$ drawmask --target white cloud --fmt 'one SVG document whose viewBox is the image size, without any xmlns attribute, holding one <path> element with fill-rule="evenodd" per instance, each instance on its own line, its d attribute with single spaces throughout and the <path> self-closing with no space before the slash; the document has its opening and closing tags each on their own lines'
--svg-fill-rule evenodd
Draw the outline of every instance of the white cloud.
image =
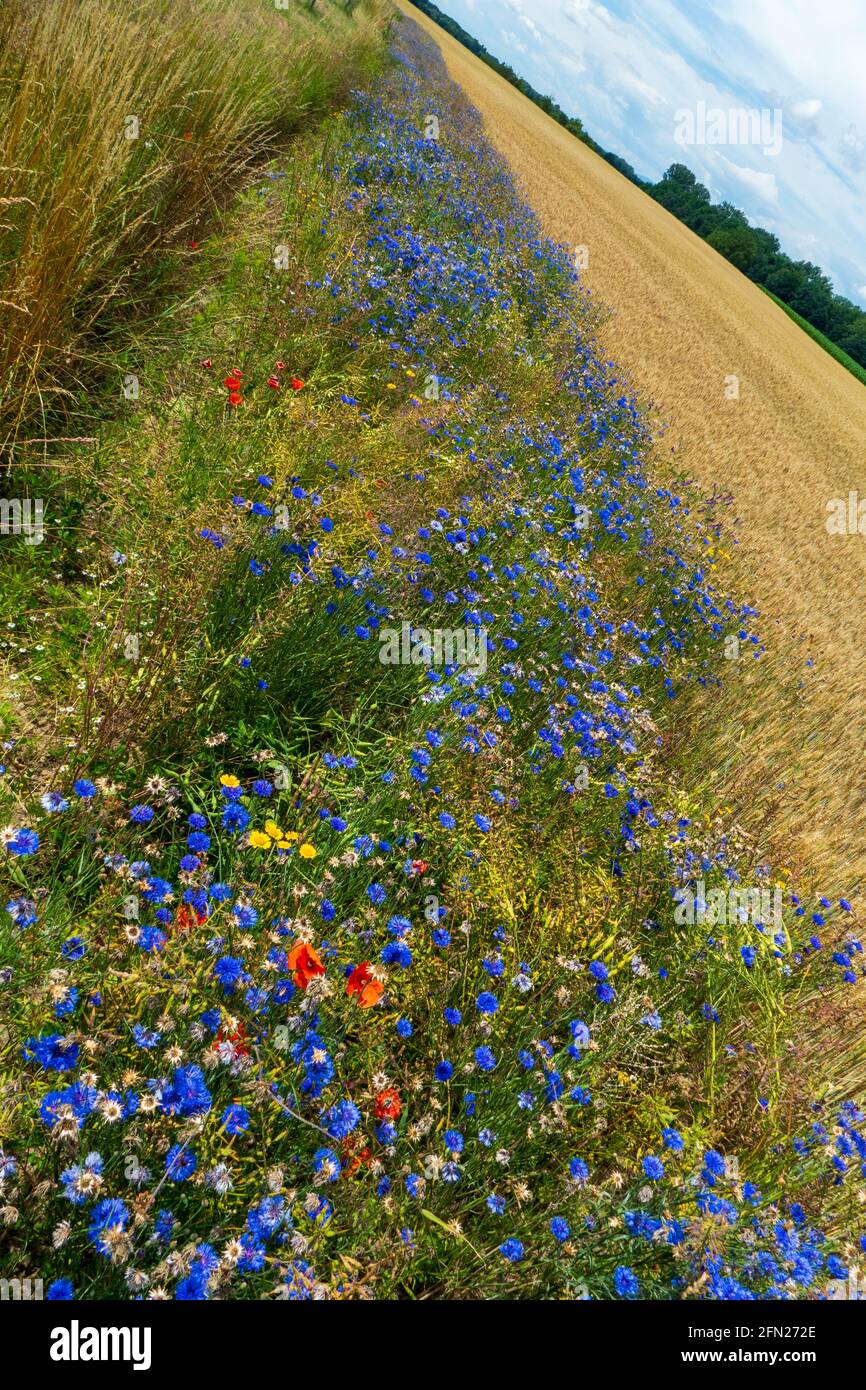
<svg viewBox="0 0 866 1390">
<path fill-rule="evenodd" d="M 795 117 L 811 121 L 820 113 L 823 108 L 823 102 L 819 99 L 808 99 L 794 103 L 791 109 L 792 113 Z"/>
<path fill-rule="evenodd" d="M 563 0 L 562 7 L 562 12 L 565 17 L 572 22 L 577 24 L 581 23 L 591 7 L 590 0 Z"/>
<path fill-rule="evenodd" d="M 724 164 L 728 175 L 743 187 L 749 190 L 766 202 L 778 203 L 779 193 L 775 174 L 756 170 L 750 167 L 738 165 L 721 154 L 717 154 L 717 158 Z"/>
<path fill-rule="evenodd" d="M 528 51 L 527 48 L 513 32 L 501 29 L 500 34 L 508 51 L 514 50 L 525 55 Z"/>
<path fill-rule="evenodd" d="M 657 179 L 672 162 L 685 161 L 715 195 L 736 202 L 753 222 L 769 226 L 792 256 L 803 255 L 809 236 L 821 250 L 811 254 L 844 293 L 863 283 L 863 270 L 854 260 L 866 238 L 866 3 L 854 0 L 704 0 L 604 0 L 439 0 L 440 5 L 495 53 L 509 61 L 540 91 L 548 93 L 568 112 L 577 116 L 600 145 L 626 158 L 642 176 Z M 679 108 L 695 109 L 700 100 L 708 107 L 783 110 L 783 149 L 773 157 L 752 146 L 724 161 L 717 148 L 676 145 L 674 113 Z M 524 47 L 513 31 L 516 15 L 522 31 L 531 12 L 532 37 Z"/>
<path fill-rule="evenodd" d="M 841 154 L 844 162 L 855 172 L 861 172 L 866 166 L 866 146 L 857 133 L 856 127 L 852 124 L 842 135 L 840 145 Z"/>
<path fill-rule="evenodd" d="M 666 104 L 665 99 L 656 88 L 633 73 L 623 69 L 620 80 L 620 85 L 627 91 L 632 91 L 637 95 L 646 99 L 651 105 Z"/>
</svg>

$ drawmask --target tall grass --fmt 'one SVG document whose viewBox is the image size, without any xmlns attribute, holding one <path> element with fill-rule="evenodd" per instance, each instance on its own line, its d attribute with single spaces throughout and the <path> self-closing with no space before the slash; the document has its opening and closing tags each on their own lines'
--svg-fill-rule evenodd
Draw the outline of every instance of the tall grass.
<svg viewBox="0 0 866 1390">
<path fill-rule="evenodd" d="M 71 422 L 76 400 L 111 359 L 121 307 L 125 320 L 160 270 L 159 248 L 198 240 L 206 229 L 209 213 L 248 166 L 352 84 L 379 50 L 384 11 L 382 0 L 366 0 L 350 12 L 330 2 L 313 12 L 297 3 L 282 11 L 264 0 L 229 6 L 213 0 L 50 0 L 10 0 L 0 11 L 0 143 L 0 446 L 7 450 L 26 424 L 38 437 Z"/>
</svg>

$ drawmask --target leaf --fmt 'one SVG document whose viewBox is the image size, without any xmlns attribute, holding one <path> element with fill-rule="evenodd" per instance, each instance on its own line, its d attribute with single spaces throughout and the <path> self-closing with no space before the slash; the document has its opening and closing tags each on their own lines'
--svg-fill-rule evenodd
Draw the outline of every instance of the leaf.
<svg viewBox="0 0 866 1390">
<path fill-rule="evenodd" d="M 484 1262 L 484 1258 L 464 1234 L 455 1231 L 450 1227 L 440 1218 L 427 1209 L 421 1208 L 421 1215 L 426 1219 L 434 1223 L 443 1229 L 448 1235 L 461 1241 L 469 1246 L 478 1259 Z"/>
</svg>

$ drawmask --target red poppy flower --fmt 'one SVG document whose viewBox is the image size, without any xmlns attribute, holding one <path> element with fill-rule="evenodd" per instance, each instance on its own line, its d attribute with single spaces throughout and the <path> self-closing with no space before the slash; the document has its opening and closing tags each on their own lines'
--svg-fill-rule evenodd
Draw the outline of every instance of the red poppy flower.
<svg viewBox="0 0 866 1390">
<path fill-rule="evenodd" d="M 286 369 L 286 364 L 282 360 L 276 361 L 275 368 L 276 370 L 281 372 Z"/>
<path fill-rule="evenodd" d="M 356 1136 L 352 1135 L 342 1141 L 341 1150 L 344 1163 L 344 1169 L 347 1176 L 351 1176 L 362 1166 L 368 1166 L 372 1160 L 372 1153 L 370 1148 L 365 1146 L 356 1152 Z"/>
<path fill-rule="evenodd" d="M 180 930 L 190 930 L 196 923 L 200 924 L 207 920 L 206 916 L 198 914 L 189 904 L 181 904 L 178 909 L 175 915 L 175 925 Z"/>
<path fill-rule="evenodd" d="M 376 1004 L 384 992 L 384 987 L 381 981 L 373 977 L 370 962 L 364 962 L 353 969 L 347 981 L 346 990 L 347 996 L 357 995 L 359 1008 L 369 1008 Z"/>
<path fill-rule="evenodd" d="M 240 392 L 236 390 L 230 390 L 229 395 L 229 404 L 235 407 L 242 403 L 244 398 Z"/>
<path fill-rule="evenodd" d="M 276 391 L 280 389 L 281 384 L 277 377 L 272 375 L 267 380 L 267 386 Z"/>
<path fill-rule="evenodd" d="M 302 389 L 305 384 L 303 380 L 296 377 L 292 377 L 290 383 L 293 390 L 298 391 Z"/>
<path fill-rule="evenodd" d="M 200 361 L 201 367 L 207 370 L 211 369 L 213 365 L 211 358 L 206 358 Z"/>
<path fill-rule="evenodd" d="M 295 983 L 300 989 L 305 990 L 314 977 L 325 974 L 325 967 L 318 953 L 314 947 L 305 942 L 299 942 L 293 947 L 288 956 L 288 968 L 293 972 Z"/>
<path fill-rule="evenodd" d="M 196 240 L 190 240 L 189 245 L 190 249 L 196 250 L 199 246 L 199 242 Z"/>
<path fill-rule="evenodd" d="M 429 866 L 427 862 L 422 860 L 413 860 L 411 865 L 413 872 L 421 875 L 427 872 Z"/>
<path fill-rule="evenodd" d="M 402 1112 L 402 1104 L 398 1092 L 392 1087 L 377 1094 L 375 1098 L 374 1107 L 375 1114 L 378 1119 L 397 1120 Z"/>
</svg>

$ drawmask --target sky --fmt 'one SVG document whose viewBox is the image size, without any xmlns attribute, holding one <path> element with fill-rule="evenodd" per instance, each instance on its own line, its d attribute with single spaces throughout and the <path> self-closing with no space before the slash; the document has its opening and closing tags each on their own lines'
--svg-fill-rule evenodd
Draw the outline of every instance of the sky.
<svg viewBox="0 0 866 1390">
<path fill-rule="evenodd" d="M 604 0 L 436 0 L 440 7 L 538 90 L 553 97 L 566 113 L 580 117 L 588 133 L 604 148 L 627 159 L 641 176 L 655 181 L 673 161 L 687 164 L 716 200 L 726 199 L 741 208 L 751 222 L 775 233 L 788 255 L 817 264 L 829 275 L 837 292 L 866 308 L 866 0 Z M 761 141 L 731 139 L 730 110 L 764 112 Z M 706 114 L 703 141 L 682 139 L 701 134 L 700 102 Z M 724 112 L 725 130 L 714 129 L 714 111 Z"/>
</svg>

